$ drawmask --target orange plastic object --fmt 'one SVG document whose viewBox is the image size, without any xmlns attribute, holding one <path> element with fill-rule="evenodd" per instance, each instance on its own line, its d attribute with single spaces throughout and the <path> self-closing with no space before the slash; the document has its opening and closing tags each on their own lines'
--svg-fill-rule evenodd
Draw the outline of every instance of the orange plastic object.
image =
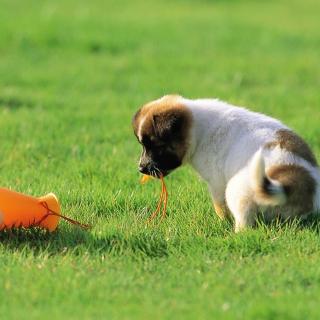
<svg viewBox="0 0 320 320">
<path fill-rule="evenodd" d="M 3 188 L 0 188 L 0 230 L 18 227 L 22 227 L 26 228 L 34 226 L 39 226 L 44 228 L 51 232 L 56 229 L 60 218 L 60 206 L 57 198 L 52 192 L 42 197 L 38 198 L 33 197 Z"/>
<path fill-rule="evenodd" d="M 142 184 L 144 184 L 147 183 L 150 179 L 154 178 L 152 176 L 148 175 L 146 175 L 144 174 L 141 179 L 140 182 Z"/>
</svg>

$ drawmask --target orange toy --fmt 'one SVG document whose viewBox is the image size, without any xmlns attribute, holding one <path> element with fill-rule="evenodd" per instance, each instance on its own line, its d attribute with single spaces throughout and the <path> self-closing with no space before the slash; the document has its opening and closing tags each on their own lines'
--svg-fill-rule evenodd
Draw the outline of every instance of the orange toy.
<svg viewBox="0 0 320 320">
<path fill-rule="evenodd" d="M 3 188 L 0 188 L 0 230 L 23 227 L 26 228 L 39 226 L 46 229 L 51 232 L 57 228 L 60 218 L 63 218 L 71 223 L 86 228 L 90 228 L 88 226 L 66 217 L 60 214 L 60 206 L 57 198 L 52 192 L 42 197 L 38 198 L 33 197 Z"/>
</svg>

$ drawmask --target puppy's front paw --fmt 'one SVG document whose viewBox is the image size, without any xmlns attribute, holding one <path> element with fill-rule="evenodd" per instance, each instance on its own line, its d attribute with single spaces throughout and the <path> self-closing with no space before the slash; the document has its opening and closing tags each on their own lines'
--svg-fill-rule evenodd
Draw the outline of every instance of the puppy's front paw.
<svg viewBox="0 0 320 320">
<path fill-rule="evenodd" d="M 244 231 L 246 230 L 246 226 L 236 223 L 235 228 L 235 233 L 239 233 Z"/>
</svg>

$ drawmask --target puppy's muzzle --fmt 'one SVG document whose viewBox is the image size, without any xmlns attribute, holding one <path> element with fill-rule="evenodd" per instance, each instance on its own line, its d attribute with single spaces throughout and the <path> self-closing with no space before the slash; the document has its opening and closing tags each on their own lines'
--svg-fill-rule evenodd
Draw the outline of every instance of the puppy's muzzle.
<svg viewBox="0 0 320 320">
<path fill-rule="evenodd" d="M 152 172 L 152 168 L 149 166 L 139 166 L 138 169 L 142 174 L 150 174 Z"/>
<path fill-rule="evenodd" d="M 170 172 L 171 171 L 156 169 L 155 167 L 151 166 L 139 166 L 138 168 L 141 173 L 144 174 L 150 175 L 157 178 L 160 178 L 160 176 L 164 176 L 163 177 L 169 174 Z"/>
<path fill-rule="evenodd" d="M 158 169 L 153 163 L 148 163 L 150 164 L 142 165 L 140 164 L 138 168 L 139 171 L 143 174 L 152 175 L 150 176 L 156 177 L 160 177 L 160 175 L 164 176 L 166 173 L 162 170 Z"/>
<path fill-rule="evenodd" d="M 145 174 L 149 174 L 150 176 L 155 170 L 156 172 L 156 164 L 150 159 L 146 157 L 144 157 L 140 159 L 140 161 L 138 169 L 141 173 Z"/>
</svg>

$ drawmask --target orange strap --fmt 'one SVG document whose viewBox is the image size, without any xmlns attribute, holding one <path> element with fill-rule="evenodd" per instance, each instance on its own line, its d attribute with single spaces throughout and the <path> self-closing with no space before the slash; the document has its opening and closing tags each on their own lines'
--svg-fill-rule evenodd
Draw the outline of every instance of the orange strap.
<svg viewBox="0 0 320 320">
<path fill-rule="evenodd" d="M 63 219 L 76 226 L 80 227 L 84 229 L 90 229 L 93 227 L 90 225 L 81 223 L 77 221 L 55 212 L 49 208 L 47 203 L 45 202 L 41 202 L 40 204 L 45 208 L 47 209 L 48 213 L 39 221 L 34 225 L 39 225 L 49 216 L 57 216 Z"/>
<path fill-rule="evenodd" d="M 159 200 L 156 209 L 148 219 L 147 221 L 148 223 L 155 219 L 156 217 L 160 212 L 161 206 L 163 202 L 162 214 L 161 217 L 161 220 L 165 218 L 166 214 L 167 202 L 168 198 L 168 194 L 167 189 L 165 184 L 163 175 L 161 173 L 160 177 L 161 183 L 161 192 Z"/>
</svg>

